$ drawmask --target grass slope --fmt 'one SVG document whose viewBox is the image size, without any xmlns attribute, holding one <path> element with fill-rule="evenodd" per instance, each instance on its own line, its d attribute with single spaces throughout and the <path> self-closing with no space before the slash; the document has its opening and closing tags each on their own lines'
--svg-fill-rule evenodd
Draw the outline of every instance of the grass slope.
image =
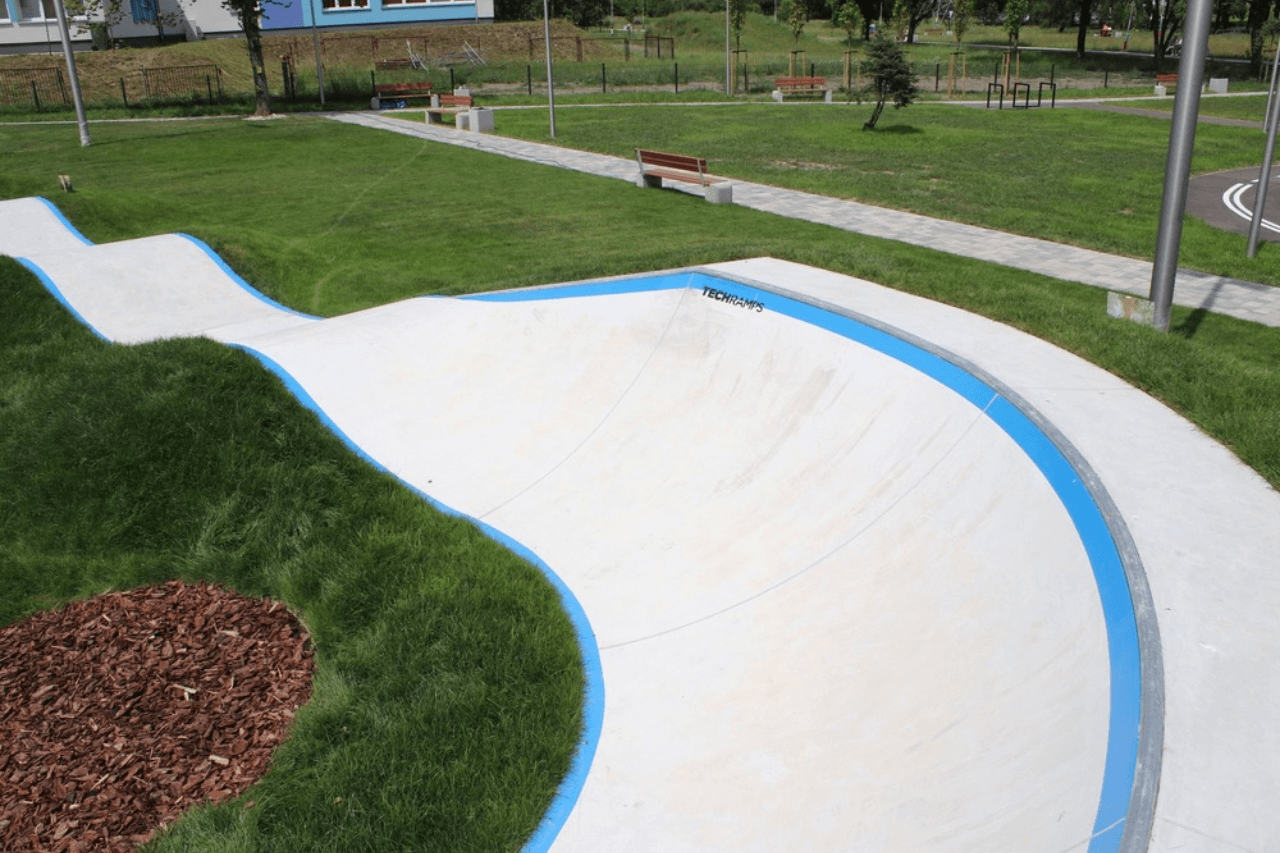
<svg viewBox="0 0 1280 853">
<path fill-rule="evenodd" d="M 580 727 L 582 671 L 573 632 L 556 594 L 540 573 L 460 520 L 447 517 L 351 453 L 249 355 L 205 340 L 177 340 L 132 347 L 107 345 L 80 326 L 15 261 L 0 259 L 0 532 L 0 624 L 72 598 L 179 577 L 221 583 L 247 594 L 283 599 L 313 632 L 318 664 L 313 700 L 301 712 L 268 777 L 251 792 L 254 809 L 235 802 L 186 817 L 155 847 L 159 850 L 343 851 L 421 849 L 425 850 L 517 850 L 538 823 L 570 759 Z"/>
</svg>

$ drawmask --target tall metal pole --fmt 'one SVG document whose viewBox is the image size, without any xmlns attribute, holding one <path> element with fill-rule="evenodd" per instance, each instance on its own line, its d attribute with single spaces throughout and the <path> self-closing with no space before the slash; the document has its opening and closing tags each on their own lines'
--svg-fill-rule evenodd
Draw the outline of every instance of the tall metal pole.
<svg viewBox="0 0 1280 853">
<path fill-rule="evenodd" d="M 730 20 L 731 14 L 730 6 L 731 0 L 726 0 L 725 5 L 725 94 L 729 96 L 732 92 L 731 46 L 731 24 Z"/>
<path fill-rule="evenodd" d="M 1267 137 L 1256 192 L 1247 248 L 1247 257 L 1253 258 L 1256 252 L 1270 178 L 1271 166 L 1274 155 L 1278 120 L 1280 120 L 1280 104 L 1276 103 L 1277 68 L 1280 64 L 1280 45 L 1278 45 L 1269 94 L 1266 128 Z"/>
<path fill-rule="evenodd" d="M 544 0 L 544 37 L 546 48 L 546 63 L 550 120 L 550 138 L 554 139 L 556 135 L 553 72 L 551 42 L 549 26 L 549 0 Z"/>
<path fill-rule="evenodd" d="M 319 98 L 321 107 L 325 107 L 325 89 L 322 64 L 320 42 L 318 35 L 318 31 L 317 12 L 313 1 L 310 7 L 312 15 L 312 23 L 313 43 L 319 90 Z"/>
<path fill-rule="evenodd" d="M 1190 0 L 1185 20 L 1183 48 L 1180 60 L 1161 211 L 1150 293 L 1154 309 L 1153 327 L 1168 331 L 1186 197 L 1199 105 L 1213 0 Z"/>
<path fill-rule="evenodd" d="M 80 142 L 83 147 L 91 146 L 91 141 L 80 86 L 67 25 L 63 0 L 54 0 L 55 13 L 57 18 L 58 28 L 71 85 L 79 132 Z"/>
</svg>

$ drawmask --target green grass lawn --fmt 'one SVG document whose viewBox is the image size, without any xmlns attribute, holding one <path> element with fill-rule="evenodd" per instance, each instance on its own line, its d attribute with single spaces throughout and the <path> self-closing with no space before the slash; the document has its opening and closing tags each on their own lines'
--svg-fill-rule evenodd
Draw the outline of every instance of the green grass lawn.
<svg viewBox="0 0 1280 853">
<path fill-rule="evenodd" d="M 0 262 L 0 617 L 6 622 L 73 597 L 174 577 L 213 580 L 287 601 L 315 633 L 319 664 L 315 697 L 247 811 L 235 804 L 185 817 L 160 850 L 514 850 L 531 830 L 567 763 L 580 726 L 582 674 L 569 623 L 541 575 L 357 460 L 248 356 L 202 340 L 110 347 L 77 326 L 17 263 Z M 80 148 L 74 126 L 0 127 L 0 198 L 46 194 L 96 243 L 182 230 L 207 241 L 263 292 L 298 310 L 330 316 L 423 293 L 457 294 L 769 255 L 851 274 L 993 317 L 1078 353 L 1163 400 L 1225 444 L 1275 486 L 1280 480 L 1280 330 L 1175 307 L 1170 335 L 1106 317 L 1101 290 L 737 207 L 307 117 L 265 122 L 211 121 L 96 125 L 93 147 Z M 909 132 L 870 134 L 886 171 L 907 170 L 918 194 L 936 176 L 1030 161 L 1013 130 L 997 134 L 1012 150 L 967 152 L 981 119 L 1008 129 L 1043 118 L 944 110 Z M 791 128 L 792 148 L 763 137 L 751 168 L 800 179 L 828 158 L 846 172 L 875 173 L 869 149 L 856 169 L 825 118 L 810 130 Z M 705 108 L 650 111 L 654 126 L 622 142 L 680 149 L 684 140 L 717 140 L 746 157 L 754 112 L 741 122 Z M 1129 136 L 1150 136 L 1140 125 L 1081 124 L 1064 119 L 1055 134 L 1098 133 L 1093 145 L 1123 153 Z M 1088 183 L 1099 200 L 1112 198 L 1082 153 L 1054 160 L 1055 186 Z M 604 135 L 584 109 L 563 114 L 565 143 Z M 992 189 L 974 209 L 1018 203 L 1026 196 Z M 546 120 L 535 112 L 501 114 L 505 130 Z M 957 171 L 923 156 L 939 150 L 971 163 Z M 77 192 L 59 194 L 56 175 L 72 174 Z M 1080 218 L 1117 215 L 1086 206 L 1072 201 Z"/>
<path fill-rule="evenodd" d="M 717 174 L 938 217 L 1134 257 L 1150 258 L 1154 251 L 1170 126 L 1167 120 L 1078 109 L 988 110 L 929 104 L 886 113 L 875 133 L 860 130 L 871 109 L 869 105 L 796 106 L 757 104 L 720 107 L 565 109 L 557 117 L 557 144 L 628 157 L 636 146 L 703 155 Z M 1190 216 L 1184 226 L 1180 265 L 1247 280 L 1280 285 L 1280 246 L 1268 245 L 1253 259 L 1245 258 L 1245 237 L 1215 229 Z M 1198 128 L 1193 171 L 1205 173 L 1257 164 L 1263 141 L 1255 129 L 1203 125 Z M 505 136 L 547 141 L 547 117 L 544 111 L 501 112 L 496 129 Z"/>
</svg>

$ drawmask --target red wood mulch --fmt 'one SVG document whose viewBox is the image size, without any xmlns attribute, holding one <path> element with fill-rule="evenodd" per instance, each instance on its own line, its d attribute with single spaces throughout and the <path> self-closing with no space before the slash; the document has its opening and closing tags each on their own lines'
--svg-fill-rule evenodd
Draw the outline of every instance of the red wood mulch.
<svg viewBox="0 0 1280 853">
<path fill-rule="evenodd" d="M 237 796 L 267 770 L 273 748 L 284 740 L 295 710 L 309 698 L 314 663 L 307 633 L 282 603 L 244 598 L 221 588 L 172 582 L 161 586 L 101 596 L 0 629 L 0 851 L 128 851 L 194 804 Z"/>
</svg>

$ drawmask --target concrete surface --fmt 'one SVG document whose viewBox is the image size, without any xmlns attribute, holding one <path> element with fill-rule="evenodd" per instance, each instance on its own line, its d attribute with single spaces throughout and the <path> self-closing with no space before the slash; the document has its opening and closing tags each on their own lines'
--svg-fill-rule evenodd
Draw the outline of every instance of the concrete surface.
<svg viewBox="0 0 1280 853">
<path fill-rule="evenodd" d="M 1280 496 L 1224 449 L 1163 406 L 1081 359 L 986 319 L 847 277 L 764 257 L 653 276 L 456 299 L 417 299 L 321 321 L 263 302 L 187 238 L 154 238 L 89 248 L 42 201 L 0 201 L 0 251 L 17 256 L 104 338 L 125 341 L 201 333 L 254 351 L 358 450 L 443 506 L 470 516 L 548 570 L 578 628 L 589 670 L 588 729 L 575 767 L 528 851 L 668 850 L 1119 850 L 1268 851 L 1280 848 L 1280 636 L 1272 616 L 1280 602 Z"/>
</svg>

